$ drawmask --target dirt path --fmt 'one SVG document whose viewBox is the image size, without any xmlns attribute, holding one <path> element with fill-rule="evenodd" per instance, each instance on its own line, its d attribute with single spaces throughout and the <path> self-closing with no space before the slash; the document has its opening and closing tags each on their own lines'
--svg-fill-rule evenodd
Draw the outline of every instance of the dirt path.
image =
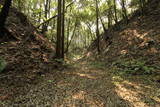
<svg viewBox="0 0 160 107">
<path fill-rule="evenodd" d="M 86 62 L 84 61 L 79 63 L 75 61 L 75 65 L 62 71 L 53 71 L 52 73 L 48 73 L 39 77 L 41 81 L 35 84 L 29 85 L 25 84 L 23 85 L 28 85 L 22 90 L 18 91 L 25 91 L 24 93 L 18 94 L 15 93 L 14 98 L 10 99 L 3 99 L 3 101 L 1 96 L 0 105 L 2 107 L 160 107 L 160 84 L 152 82 L 148 82 L 146 77 L 142 78 L 143 77 L 128 77 L 124 78 L 114 74 L 105 68 L 101 67 L 94 66 L 90 62 Z"/>
</svg>

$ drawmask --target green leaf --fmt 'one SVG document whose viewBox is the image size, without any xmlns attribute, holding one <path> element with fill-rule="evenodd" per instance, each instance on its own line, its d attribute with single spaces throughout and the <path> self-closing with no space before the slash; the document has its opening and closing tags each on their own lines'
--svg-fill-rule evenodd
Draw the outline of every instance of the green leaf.
<svg viewBox="0 0 160 107">
<path fill-rule="evenodd" d="M 48 80 L 49 84 L 50 83 L 54 82 L 52 80 Z"/>
</svg>

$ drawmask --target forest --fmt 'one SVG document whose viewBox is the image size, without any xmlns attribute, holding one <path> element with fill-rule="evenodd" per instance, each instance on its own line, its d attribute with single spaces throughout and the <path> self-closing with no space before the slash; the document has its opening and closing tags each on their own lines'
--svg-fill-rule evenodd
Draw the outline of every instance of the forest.
<svg viewBox="0 0 160 107">
<path fill-rule="evenodd" d="M 160 107 L 160 19 L 160 0 L 0 0 L 0 107 Z"/>
</svg>

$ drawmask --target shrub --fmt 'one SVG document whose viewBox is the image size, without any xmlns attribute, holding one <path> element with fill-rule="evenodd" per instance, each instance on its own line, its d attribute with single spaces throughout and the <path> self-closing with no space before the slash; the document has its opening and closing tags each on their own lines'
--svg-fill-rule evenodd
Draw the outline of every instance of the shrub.
<svg viewBox="0 0 160 107">
<path fill-rule="evenodd" d="M 139 60 L 133 60 L 129 61 L 122 61 L 115 64 L 121 73 L 122 72 L 129 74 L 137 75 L 140 74 L 138 75 L 143 74 L 151 74 L 155 69 L 155 67 L 146 65 L 145 61 Z"/>
<path fill-rule="evenodd" d="M 106 66 L 104 62 L 98 61 L 93 61 L 95 62 L 91 62 L 90 65 L 95 68 L 102 69 L 104 69 Z"/>
</svg>

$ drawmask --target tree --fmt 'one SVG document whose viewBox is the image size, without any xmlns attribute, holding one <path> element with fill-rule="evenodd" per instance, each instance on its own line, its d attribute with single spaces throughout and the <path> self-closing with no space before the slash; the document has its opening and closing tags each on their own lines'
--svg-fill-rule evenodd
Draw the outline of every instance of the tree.
<svg viewBox="0 0 160 107">
<path fill-rule="evenodd" d="M 61 25 L 63 24 L 61 24 L 62 20 L 62 13 L 61 12 L 62 4 L 61 0 L 58 0 L 58 11 L 57 24 L 57 37 L 56 50 L 56 58 L 60 59 L 62 55 L 61 54 L 61 46 L 62 42 L 61 37 L 62 36 L 61 33 L 62 35 L 61 29 L 62 31 L 61 27 L 62 29 Z"/>
<path fill-rule="evenodd" d="M 145 1 L 146 0 L 139 0 L 139 6 L 141 10 L 141 15 L 145 14 L 144 13 Z"/>
<path fill-rule="evenodd" d="M 113 26 L 114 29 L 119 28 L 120 28 L 120 24 L 119 24 L 122 20 L 128 23 L 128 14 L 138 9 L 144 8 L 145 3 L 149 0 L 95 0 L 97 1 L 91 0 L 79 0 L 75 2 L 76 1 L 68 0 L 35 0 L 14 0 L 13 5 L 19 10 L 23 10 L 20 12 L 24 12 L 32 23 L 36 26 L 38 30 L 43 32 L 48 39 L 54 44 L 56 44 L 57 48 L 56 49 L 57 51 L 56 56 L 60 55 L 61 58 L 64 58 L 64 54 L 67 49 L 66 49 L 68 46 L 70 50 L 71 49 L 77 45 L 80 47 L 90 45 L 94 40 L 96 44 L 97 51 L 100 51 L 100 34 L 103 33 L 103 34 L 109 29 Z M 76 27 L 76 31 L 74 32 L 74 36 L 72 36 L 72 32 L 74 31 L 75 27 L 75 21 L 76 19 L 78 23 Z M 128 4 L 131 4 L 132 1 L 134 3 L 133 7 L 129 7 L 128 9 Z M 58 5 L 60 5 L 61 3 L 61 8 L 57 8 Z M 67 12 L 67 11 L 68 6 L 71 10 Z M 71 42 L 71 37 L 73 37 L 72 41 Z M 2 1 L 6 1 L 4 0 L 0 0 L 3 3 Z M 116 27 L 115 25 L 112 24 L 116 24 Z M 66 3 L 66 8 L 65 6 Z M 58 10 L 61 9 L 60 11 Z M 57 30 L 56 28 L 57 25 Z M 64 50 L 65 47 L 65 51 Z"/>
<path fill-rule="evenodd" d="M 118 22 L 117 11 L 117 7 L 116 0 L 113 0 L 114 13 L 114 20 L 117 27 L 119 27 Z"/>
<path fill-rule="evenodd" d="M 0 31 L 1 35 L 4 35 L 4 29 L 6 28 L 4 28 L 7 17 L 9 13 L 10 5 L 11 7 L 12 0 L 5 0 L 5 2 L 0 14 Z"/>
<path fill-rule="evenodd" d="M 128 19 L 126 6 L 126 1 L 125 0 L 121 0 L 122 12 L 122 16 L 126 23 L 127 25 L 128 23 Z"/>
<path fill-rule="evenodd" d="M 68 39 L 67 42 L 67 46 L 65 52 L 66 53 L 67 53 L 69 49 L 69 45 L 70 46 L 74 36 L 75 36 L 75 32 L 77 27 L 77 22 L 76 20 L 73 31 L 71 38 L 71 40 L 69 40 L 69 35 L 67 39 Z M 68 31 L 68 33 L 69 33 L 69 32 Z"/>
<path fill-rule="evenodd" d="M 112 25 L 112 7 L 111 0 L 109 0 L 107 1 L 108 5 L 108 27 L 109 29 Z"/>
<path fill-rule="evenodd" d="M 21 0 L 17 0 L 18 7 L 19 11 L 22 11 L 23 5 L 24 0 L 23 1 Z"/>
<path fill-rule="evenodd" d="M 100 46 L 99 41 L 100 43 L 99 30 L 99 15 L 98 4 L 98 0 L 96 0 L 96 29 L 97 43 L 97 50 L 99 54 L 100 52 Z"/>
<path fill-rule="evenodd" d="M 69 42 L 70 29 L 70 26 L 71 22 L 70 18 L 68 18 L 67 23 L 67 32 L 66 30 L 67 38 L 66 49 L 65 53 L 67 53 L 68 52 Z"/>
<path fill-rule="evenodd" d="M 45 20 L 44 21 L 48 18 L 50 11 L 50 6 L 51 0 L 45 0 L 44 5 L 44 14 L 45 12 L 44 16 Z M 45 34 L 45 32 L 46 32 L 48 28 L 49 22 L 45 23 L 44 23 L 42 27 L 42 33 Z"/>
<path fill-rule="evenodd" d="M 62 56 L 61 56 L 64 60 L 64 44 L 65 30 L 65 0 L 63 0 L 63 4 L 62 8 L 63 6 L 62 17 Z"/>
<path fill-rule="evenodd" d="M 129 5 L 131 9 L 139 9 L 139 13 L 140 15 L 144 15 L 145 14 L 145 10 L 144 9 L 146 5 L 146 3 L 149 3 L 151 1 L 147 0 L 132 0 Z"/>
</svg>

